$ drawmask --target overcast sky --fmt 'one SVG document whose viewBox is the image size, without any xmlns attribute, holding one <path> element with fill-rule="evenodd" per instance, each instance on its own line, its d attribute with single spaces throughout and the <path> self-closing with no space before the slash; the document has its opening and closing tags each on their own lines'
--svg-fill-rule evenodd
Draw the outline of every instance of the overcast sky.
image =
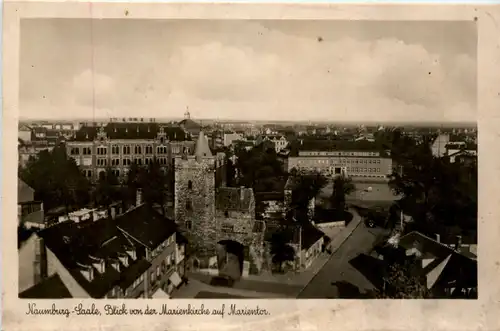
<svg viewBox="0 0 500 331">
<path fill-rule="evenodd" d="M 188 106 L 193 118 L 249 119 L 401 121 L 414 120 L 447 121 L 476 121 L 476 55 L 477 37 L 474 23 L 458 22 L 273 21 L 141 20 L 36 19 L 21 22 L 20 93 L 20 116 L 34 118 L 133 117 L 181 117 Z"/>
</svg>

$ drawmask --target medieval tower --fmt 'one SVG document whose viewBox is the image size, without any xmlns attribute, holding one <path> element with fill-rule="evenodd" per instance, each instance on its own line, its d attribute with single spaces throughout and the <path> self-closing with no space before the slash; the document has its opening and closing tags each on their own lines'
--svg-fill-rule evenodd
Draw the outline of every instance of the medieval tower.
<svg viewBox="0 0 500 331">
<path fill-rule="evenodd" d="M 185 153 L 181 156 L 175 158 L 174 163 L 175 173 L 174 196 L 175 219 L 178 225 L 187 236 L 193 251 L 200 260 L 215 255 L 216 234 L 215 217 L 215 198 L 216 182 L 215 184 L 216 159 L 213 155 L 209 147 L 208 141 L 202 131 L 197 141 L 194 155 L 188 155 Z"/>
</svg>

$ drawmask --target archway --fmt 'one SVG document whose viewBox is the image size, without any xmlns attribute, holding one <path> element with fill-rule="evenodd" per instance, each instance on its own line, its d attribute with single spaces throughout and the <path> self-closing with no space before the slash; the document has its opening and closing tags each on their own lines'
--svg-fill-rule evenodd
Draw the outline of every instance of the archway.
<svg viewBox="0 0 500 331">
<path fill-rule="evenodd" d="M 245 253 L 245 246 L 238 242 L 233 240 L 223 240 L 218 242 L 217 257 L 218 267 L 220 276 L 229 277 L 234 280 L 240 280 L 243 270 L 243 265 Z"/>
</svg>

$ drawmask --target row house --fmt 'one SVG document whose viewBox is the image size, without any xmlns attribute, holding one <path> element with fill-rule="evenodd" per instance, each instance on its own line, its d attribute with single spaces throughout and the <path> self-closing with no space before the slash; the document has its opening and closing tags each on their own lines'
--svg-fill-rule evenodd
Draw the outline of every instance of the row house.
<svg viewBox="0 0 500 331">
<path fill-rule="evenodd" d="M 61 297 L 82 298 L 152 298 L 161 293 L 163 297 L 171 295 L 174 290 L 182 285 L 185 271 L 185 252 L 186 240 L 178 232 L 174 221 L 166 218 L 144 203 L 115 218 L 109 218 L 86 222 L 67 221 L 48 228 L 35 234 L 35 255 L 28 261 L 41 261 L 45 268 L 31 268 L 42 272 L 38 277 L 41 281 L 20 293 L 20 298 L 57 298 Z"/>
<path fill-rule="evenodd" d="M 175 156 L 193 153 L 195 142 L 191 140 L 191 136 L 179 127 L 163 125 L 151 122 L 128 123 L 121 123 L 111 122 L 104 126 L 96 127 L 84 126 L 77 132 L 72 140 L 66 142 L 66 148 L 68 156 L 72 157 L 81 168 L 86 177 L 92 180 L 97 179 L 109 166 L 118 178 L 123 178 L 132 164 L 136 164 L 140 166 L 146 166 L 156 159 L 162 166 L 167 167 L 171 166 Z"/>
</svg>

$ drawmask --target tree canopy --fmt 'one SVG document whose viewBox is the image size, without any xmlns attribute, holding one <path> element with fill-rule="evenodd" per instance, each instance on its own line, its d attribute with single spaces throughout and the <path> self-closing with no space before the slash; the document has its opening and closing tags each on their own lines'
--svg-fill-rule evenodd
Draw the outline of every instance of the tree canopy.
<svg viewBox="0 0 500 331">
<path fill-rule="evenodd" d="M 332 208 L 338 211 L 344 211 L 346 208 L 346 196 L 350 194 L 355 191 L 355 186 L 353 183 L 351 178 L 342 176 L 337 176 L 333 182 L 333 189 L 330 202 Z"/>
<path fill-rule="evenodd" d="M 391 176 L 389 184 L 396 194 L 401 194 L 402 198 L 399 203 L 405 213 L 411 215 L 416 222 L 417 230 L 427 234 L 445 231 L 453 227 L 458 228 L 462 231 L 477 231 L 477 163 L 471 163 L 463 164 L 459 162 L 452 163 L 449 158 L 445 157 L 440 158 L 433 156 L 430 146 L 431 138 L 424 138 L 423 142 L 419 143 L 412 141 L 408 137 L 400 138 L 396 137 L 393 144 L 393 158 L 397 164 L 397 168 Z"/>
<path fill-rule="evenodd" d="M 383 288 L 376 292 L 375 296 L 378 298 L 393 299 L 423 299 L 431 297 L 431 291 L 427 289 L 425 277 L 422 274 L 420 264 L 422 262 L 415 258 L 406 258 L 388 265 L 383 276 L 383 280 L 384 284 Z"/>
<path fill-rule="evenodd" d="M 45 150 L 40 152 L 37 158 L 31 158 L 25 166 L 20 168 L 18 173 L 20 178 L 35 190 L 35 199 L 42 201 L 46 210 L 61 206 L 65 206 L 67 210 L 72 207 L 78 208 L 83 207 L 89 203 L 90 199 L 90 183 L 82 173 L 74 160 L 66 155 L 66 149 L 62 146 L 57 146 L 51 151 Z"/>
<path fill-rule="evenodd" d="M 286 179 L 286 172 L 284 171 L 282 162 L 279 160 L 274 148 L 270 148 L 267 144 L 263 143 L 249 150 L 243 149 L 238 149 L 235 153 L 237 160 L 235 166 L 238 173 L 238 185 L 253 188 L 255 192 L 263 192 L 278 191 L 282 190 Z"/>
<path fill-rule="evenodd" d="M 170 172 L 159 163 L 157 159 L 154 159 L 148 166 L 140 166 L 133 164 L 129 169 L 125 183 L 126 184 L 125 193 L 129 202 L 132 202 L 138 190 L 141 189 L 144 202 L 153 205 L 157 204 L 161 206 L 162 211 L 165 215 L 165 207 L 167 199 L 167 195 L 171 188 L 170 187 L 171 181 L 169 180 Z"/>
</svg>

